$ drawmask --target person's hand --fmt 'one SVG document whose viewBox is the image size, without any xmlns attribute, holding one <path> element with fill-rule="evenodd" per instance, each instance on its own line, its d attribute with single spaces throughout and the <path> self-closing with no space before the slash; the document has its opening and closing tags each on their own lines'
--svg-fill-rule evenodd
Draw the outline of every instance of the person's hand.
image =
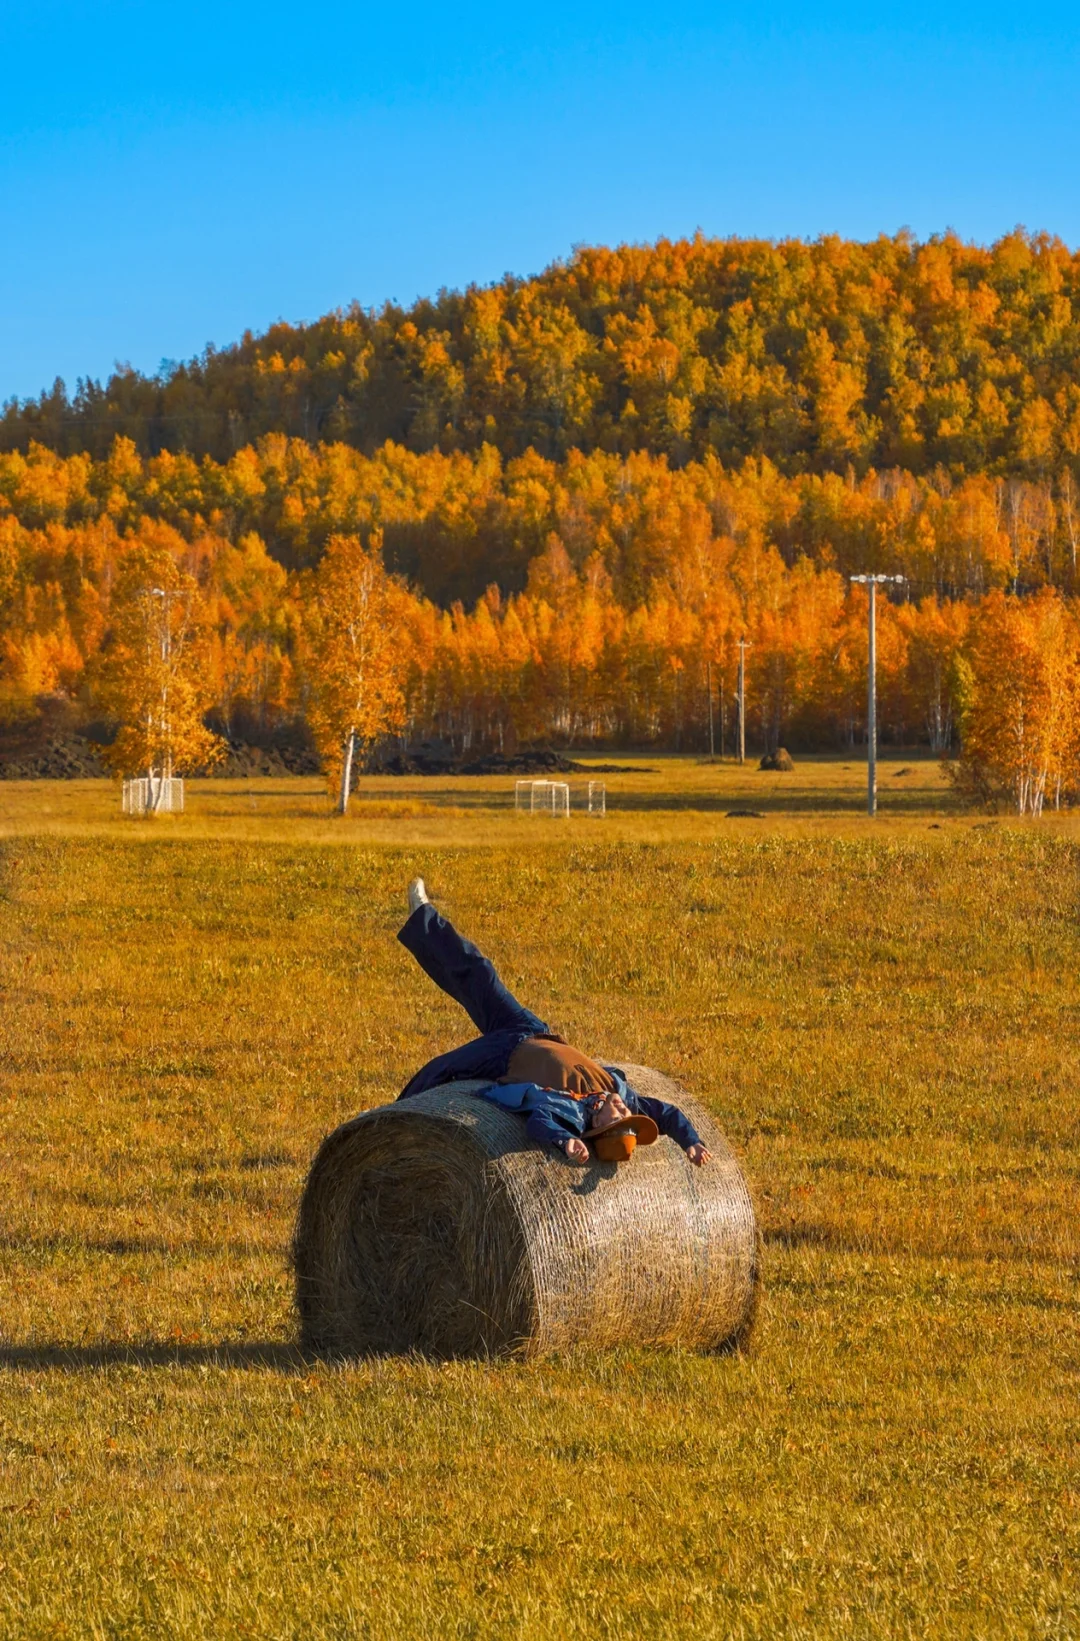
<svg viewBox="0 0 1080 1641">
<path fill-rule="evenodd" d="M 696 1143 L 687 1149 L 686 1154 L 691 1163 L 696 1166 L 700 1166 L 712 1160 L 712 1154 L 703 1143 Z"/>
<path fill-rule="evenodd" d="M 570 1161 L 583 1164 L 589 1162 L 589 1152 L 588 1147 L 583 1140 L 576 1138 L 570 1138 L 565 1143 L 564 1148 L 566 1156 Z"/>
</svg>

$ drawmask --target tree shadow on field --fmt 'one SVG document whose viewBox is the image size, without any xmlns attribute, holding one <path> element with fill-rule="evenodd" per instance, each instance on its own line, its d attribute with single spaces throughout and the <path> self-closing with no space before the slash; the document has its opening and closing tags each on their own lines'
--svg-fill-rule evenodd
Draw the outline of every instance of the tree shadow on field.
<svg viewBox="0 0 1080 1641">
<path fill-rule="evenodd" d="M 826 815 L 864 814 L 866 809 L 866 784 L 850 789 L 812 785 L 785 790 L 778 782 L 770 786 L 744 783 L 716 793 L 692 789 L 655 792 L 623 788 L 607 794 L 607 812 L 657 813 L 687 810 L 744 819 L 791 815 L 821 814 Z M 947 790 L 933 785 L 898 787 L 886 784 L 883 776 L 878 788 L 879 811 L 909 817 L 936 817 L 961 813 L 959 801 Z"/>
<path fill-rule="evenodd" d="M 269 1369 L 286 1375 L 306 1373 L 320 1358 L 292 1343 L 272 1341 L 186 1343 L 169 1341 L 147 1341 L 140 1343 L 102 1342 L 90 1345 L 49 1344 L 0 1347 L 0 1370 L 78 1373 L 126 1367 L 153 1368 L 219 1367 L 237 1369 Z"/>
<path fill-rule="evenodd" d="M 43 1236 L 0 1235 L 0 1251 L 37 1255 L 78 1252 L 122 1257 L 141 1256 L 157 1256 L 171 1260 L 184 1256 L 207 1258 L 225 1256 L 248 1258 L 253 1255 L 272 1254 L 280 1252 L 280 1242 L 268 1240 L 265 1244 L 246 1239 L 185 1238 L 162 1236 L 126 1237 L 94 1237 L 69 1233 Z"/>
</svg>

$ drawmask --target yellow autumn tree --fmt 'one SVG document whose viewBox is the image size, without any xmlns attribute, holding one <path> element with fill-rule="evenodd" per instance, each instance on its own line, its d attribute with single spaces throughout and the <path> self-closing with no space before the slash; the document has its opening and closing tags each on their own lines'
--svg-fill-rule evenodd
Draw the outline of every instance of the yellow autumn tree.
<svg viewBox="0 0 1080 1641">
<path fill-rule="evenodd" d="M 156 809 L 162 800 L 164 779 L 216 763 L 223 750 L 223 742 L 203 725 L 203 715 L 212 698 L 203 661 L 207 634 L 198 584 L 180 570 L 166 547 L 141 542 L 126 554 L 113 593 L 109 629 L 98 663 L 98 699 L 103 709 L 119 721 L 120 728 L 112 745 L 102 750 L 103 761 L 118 775 L 146 774 L 151 784 L 151 809 Z"/>
<path fill-rule="evenodd" d="M 307 717 L 340 815 L 347 812 L 356 750 L 399 728 L 404 719 L 404 682 L 408 661 L 402 605 L 408 594 L 385 571 L 380 533 L 373 532 L 370 548 L 355 536 L 333 536 L 312 579 L 312 595 L 305 612 L 305 657 L 310 698 Z"/>
<path fill-rule="evenodd" d="M 1050 589 L 1023 601 L 996 593 L 987 599 L 974 625 L 971 647 L 961 666 L 961 722 L 962 748 L 957 777 L 962 788 L 983 799 L 1007 796 L 1020 814 L 1040 815 L 1048 794 L 1056 807 L 1064 791 L 1076 785 L 1080 760 L 1080 641 L 1075 622 L 1060 595 Z"/>
</svg>

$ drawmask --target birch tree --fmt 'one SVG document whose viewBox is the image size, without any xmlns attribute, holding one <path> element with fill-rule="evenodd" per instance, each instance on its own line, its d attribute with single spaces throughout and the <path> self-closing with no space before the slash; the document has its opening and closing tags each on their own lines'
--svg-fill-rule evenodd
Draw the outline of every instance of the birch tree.
<svg viewBox="0 0 1080 1641">
<path fill-rule="evenodd" d="M 217 762 L 224 743 L 203 725 L 203 713 L 210 704 L 212 692 L 204 663 L 206 628 L 197 582 L 181 572 L 165 549 L 140 546 L 131 550 L 123 563 L 112 596 L 109 629 L 98 668 L 99 700 L 105 711 L 119 720 L 120 728 L 112 745 L 102 750 L 103 761 L 118 775 L 144 774 L 150 782 L 151 810 L 159 809 L 167 778 Z"/>
<path fill-rule="evenodd" d="M 305 618 L 306 659 L 310 696 L 308 719 L 332 792 L 337 792 L 337 813 L 347 813 L 356 751 L 400 726 L 404 719 L 403 683 L 407 659 L 402 616 L 403 590 L 386 572 L 382 557 L 380 533 L 375 532 L 369 549 L 355 536 L 332 536 L 313 579 L 313 596 Z"/>
<path fill-rule="evenodd" d="M 1057 592 L 1048 590 L 1023 601 L 994 594 L 987 600 L 976 621 L 964 671 L 961 714 L 962 747 L 957 776 L 962 787 L 981 797 L 1006 796 L 1021 814 L 1040 815 L 1048 796 L 1057 808 L 1065 792 L 1076 787 L 1080 773 L 1080 639 L 1073 619 Z"/>
</svg>

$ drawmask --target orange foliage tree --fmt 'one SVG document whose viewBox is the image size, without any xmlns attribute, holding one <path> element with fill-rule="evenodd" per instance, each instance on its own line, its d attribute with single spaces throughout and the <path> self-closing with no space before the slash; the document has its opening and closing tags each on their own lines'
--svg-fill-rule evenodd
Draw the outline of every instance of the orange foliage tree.
<svg viewBox="0 0 1080 1641">
<path fill-rule="evenodd" d="M 378 537 L 366 548 L 357 536 L 333 537 L 312 580 L 312 595 L 305 611 L 305 663 L 310 692 L 308 718 L 332 792 L 337 789 L 339 814 L 347 813 L 356 747 L 366 745 L 399 726 L 404 716 L 403 676 L 404 666 L 400 637 L 403 598 L 400 590 L 385 570 Z"/>
<path fill-rule="evenodd" d="M 126 556 L 112 601 L 111 624 L 98 666 L 98 701 L 120 724 L 115 740 L 101 752 L 104 762 L 118 774 L 144 772 L 151 782 L 152 810 L 161 803 L 164 779 L 214 763 L 222 751 L 221 741 L 204 726 L 203 713 L 211 700 L 203 660 L 206 637 L 205 618 L 195 580 L 178 569 L 172 556 L 163 549 L 139 545 Z"/>
<path fill-rule="evenodd" d="M 1065 790 L 1075 788 L 1080 770 L 1080 635 L 1075 618 L 1057 594 L 1049 590 L 1024 602 L 993 594 L 975 619 L 971 643 L 959 666 L 962 679 L 962 745 L 958 774 L 962 785 L 981 798 L 1007 797 L 1021 814 L 1041 814 L 1048 792 L 1057 807 Z"/>
<path fill-rule="evenodd" d="M 902 468 L 919 475 L 1014 477 L 1039 484 L 1076 456 L 1080 442 L 1080 255 L 1052 236 L 1017 231 L 983 247 L 949 233 L 920 243 L 908 231 L 862 243 L 827 234 L 814 241 L 695 238 L 644 245 L 584 246 L 532 279 L 517 278 L 372 312 L 356 306 L 299 327 L 281 323 L 150 378 L 122 368 L 104 385 L 84 382 L 71 402 L 61 386 L 0 414 L 0 448 L 26 449 L 31 438 L 68 453 L 106 454 L 114 432 L 136 432 L 140 450 L 227 457 L 268 434 L 375 449 L 389 439 L 416 452 L 473 453 L 494 445 L 505 460 L 533 451 L 560 461 L 572 450 L 665 455 L 678 465 L 713 454 L 729 466 L 763 457 L 783 472 L 840 475 Z"/>
<path fill-rule="evenodd" d="M 650 452 L 572 451 L 560 462 L 530 452 L 506 460 L 490 445 L 473 455 L 385 446 L 370 456 L 341 444 L 317 447 L 274 434 L 220 462 L 167 452 L 147 459 L 123 438 L 99 461 L 35 448 L 0 456 L 0 719 L 30 714 L 41 696 L 63 694 L 87 715 L 112 711 L 110 667 L 132 555 L 147 554 L 186 578 L 198 630 L 199 699 L 231 738 L 257 740 L 307 716 L 338 794 L 356 745 L 393 728 L 448 737 L 458 750 L 552 740 L 707 747 L 710 693 L 730 718 L 738 637 L 747 636 L 749 744 L 853 747 L 865 733 L 865 596 L 846 582 L 852 567 L 904 573 L 912 602 L 879 604 L 879 704 L 882 738 L 951 750 L 959 706 L 968 701 L 981 614 L 1008 588 L 1010 609 L 1073 608 L 1078 509 L 1071 467 L 1041 479 L 882 473 L 785 475 L 765 458 L 727 468 L 713 455 L 678 466 Z M 365 649 L 358 712 L 367 698 L 373 717 L 346 741 L 350 711 L 326 680 L 348 674 L 352 661 L 322 671 L 317 656 L 340 642 L 333 610 L 347 608 L 346 541 L 379 612 L 382 661 Z M 641 399 L 641 414 L 665 415 L 660 398 Z M 634 343 L 648 359 L 653 343 L 641 332 Z M 540 327 L 535 346 L 559 349 Z M 837 438 L 840 399 L 829 411 Z"/>
</svg>

